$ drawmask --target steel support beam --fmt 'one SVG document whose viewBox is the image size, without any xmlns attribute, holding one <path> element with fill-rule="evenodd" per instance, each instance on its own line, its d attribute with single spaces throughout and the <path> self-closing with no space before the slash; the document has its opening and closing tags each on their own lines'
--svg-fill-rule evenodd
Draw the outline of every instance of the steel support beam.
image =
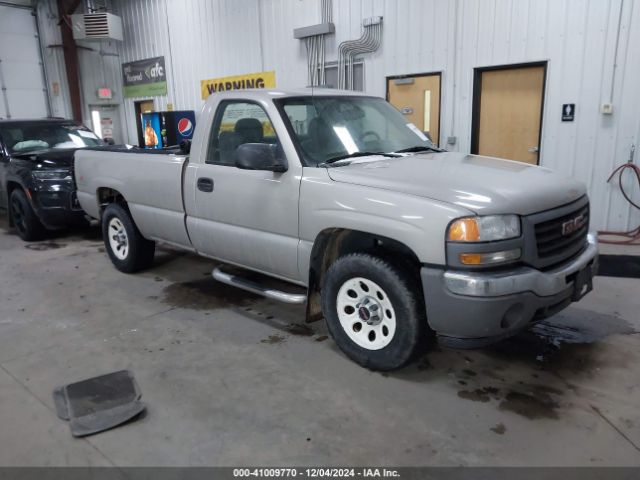
<svg viewBox="0 0 640 480">
<path fill-rule="evenodd" d="M 58 12 L 60 20 L 59 24 L 61 31 L 62 43 L 64 51 L 64 56 L 73 117 L 76 121 L 82 121 L 82 112 L 81 95 L 79 75 L 79 66 L 77 46 L 73 37 L 70 15 L 73 14 L 81 2 L 81 0 L 57 0 Z"/>
</svg>

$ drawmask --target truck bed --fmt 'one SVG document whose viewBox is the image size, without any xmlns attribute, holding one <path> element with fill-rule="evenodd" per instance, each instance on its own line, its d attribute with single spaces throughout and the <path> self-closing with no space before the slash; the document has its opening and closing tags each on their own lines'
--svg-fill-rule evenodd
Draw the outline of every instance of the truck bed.
<svg viewBox="0 0 640 480">
<path fill-rule="evenodd" d="M 117 192 L 125 198 L 137 227 L 146 238 L 160 240 L 186 248 L 192 248 L 185 226 L 182 187 L 182 178 L 188 157 L 177 150 L 151 151 L 116 147 L 107 149 L 78 151 L 75 156 L 75 175 L 78 199 L 85 212 L 92 217 L 100 219 L 100 188 L 108 188 Z"/>
</svg>

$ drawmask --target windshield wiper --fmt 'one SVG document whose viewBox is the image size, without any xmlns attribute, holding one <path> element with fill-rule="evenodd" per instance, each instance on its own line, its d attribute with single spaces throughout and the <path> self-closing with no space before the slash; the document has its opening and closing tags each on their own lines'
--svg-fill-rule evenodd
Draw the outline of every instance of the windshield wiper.
<svg viewBox="0 0 640 480">
<path fill-rule="evenodd" d="M 355 152 L 350 154 L 346 154 L 330 158 L 323 162 L 317 166 L 322 167 L 333 164 L 342 160 L 360 157 L 371 156 L 382 156 L 395 158 L 399 156 L 393 153 L 377 152 Z"/>
<path fill-rule="evenodd" d="M 437 148 L 438 147 L 428 146 L 416 146 L 407 148 L 399 150 L 393 153 L 413 153 L 425 151 L 432 151 L 437 153 L 444 152 L 445 150 Z"/>
</svg>

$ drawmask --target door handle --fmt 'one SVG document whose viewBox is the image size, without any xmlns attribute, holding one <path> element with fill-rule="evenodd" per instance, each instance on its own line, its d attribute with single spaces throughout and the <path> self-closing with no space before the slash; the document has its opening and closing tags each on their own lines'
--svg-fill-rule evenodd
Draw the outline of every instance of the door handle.
<svg viewBox="0 0 640 480">
<path fill-rule="evenodd" d="M 200 191 L 208 193 L 212 192 L 214 189 L 214 181 L 210 178 L 202 177 L 197 179 L 197 187 Z"/>
<path fill-rule="evenodd" d="M 539 153 L 539 149 L 537 146 L 535 147 L 528 148 L 528 152 L 533 153 Z"/>
</svg>

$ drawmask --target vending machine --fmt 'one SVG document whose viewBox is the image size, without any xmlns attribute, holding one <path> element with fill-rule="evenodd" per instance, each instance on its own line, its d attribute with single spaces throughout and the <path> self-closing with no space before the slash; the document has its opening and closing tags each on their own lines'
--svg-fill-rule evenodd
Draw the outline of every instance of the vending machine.
<svg viewBox="0 0 640 480">
<path fill-rule="evenodd" d="M 195 111 L 165 111 L 163 112 L 152 112 L 142 114 L 142 123 L 144 139 L 144 148 L 151 149 L 158 149 L 178 146 L 183 140 L 192 139 L 195 128 Z"/>
</svg>

